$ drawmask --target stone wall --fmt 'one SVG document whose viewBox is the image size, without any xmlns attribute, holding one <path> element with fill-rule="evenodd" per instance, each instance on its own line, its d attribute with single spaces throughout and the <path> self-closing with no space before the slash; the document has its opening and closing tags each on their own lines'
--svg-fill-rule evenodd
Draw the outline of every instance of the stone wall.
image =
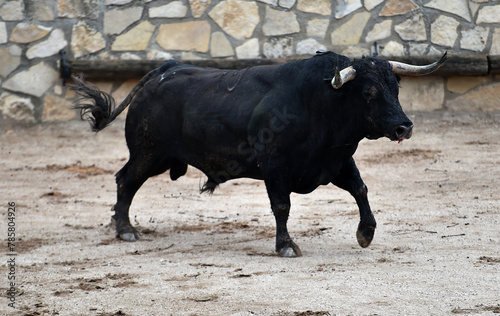
<svg viewBox="0 0 500 316">
<path fill-rule="evenodd" d="M 440 55 L 446 50 L 458 54 L 500 55 L 500 0 L 262 0 L 254 1 L 232 0 L 39 0 L 0 0 L 0 123 L 10 121 L 27 123 L 71 120 L 77 115 L 70 107 L 74 96 L 67 90 L 59 76 L 59 51 L 64 49 L 70 59 L 130 60 L 175 58 L 181 60 L 228 58 L 243 59 L 309 56 L 321 48 L 335 51 L 353 58 L 371 54 L 376 50 L 383 57 L 406 55 Z M 500 110 L 500 78 L 497 74 L 478 77 L 448 77 L 403 78 L 400 101 L 407 110 Z M 111 93 L 120 101 L 137 80 L 121 81 L 97 82 L 101 88 Z"/>
</svg>

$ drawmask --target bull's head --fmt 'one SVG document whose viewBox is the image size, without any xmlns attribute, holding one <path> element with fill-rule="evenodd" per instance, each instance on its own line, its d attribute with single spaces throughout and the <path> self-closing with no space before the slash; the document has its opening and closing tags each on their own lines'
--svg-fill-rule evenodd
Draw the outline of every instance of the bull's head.
<svg viewBox="0 0 500 316">
<path fill-rule="evenodd" d="M 446 52 L 440 59 L 430 65 L 420 66 L 411 65 L 392 61 L 387 61 L 377 58 L 366 58 L 354 61 L 352 65 L 341 70 L 336 69 L 335 74 L 331 82 L 332 86 L 336 89 L 340 89 L 346 82 L 353 81 L 352 91 L 354 92 L 352 96 L 356 99 L 355 103 L 364 105 L 363 115 L 368 122 L 367 138 L 373 139 L 385 136 L 392 140 L 400 141 L 410 138 L 412 134 L 413 124 L 404 113 L 398 100 L 399 88 L 399 75 L 418 76 L 429 74 L 438 69 L 447 59 Z"/>
</svg>

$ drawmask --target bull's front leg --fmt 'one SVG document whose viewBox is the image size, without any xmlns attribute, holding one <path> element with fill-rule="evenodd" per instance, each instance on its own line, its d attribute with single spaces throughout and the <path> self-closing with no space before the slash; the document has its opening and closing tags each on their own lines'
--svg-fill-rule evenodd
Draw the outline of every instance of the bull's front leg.
<svg viewBox="0 0 500 316">
<path fill-rule="evenodd" d="M 290 192 L 286 191 L 279 184 L 279 182 L 273 181 L 266 181 L 266 186 L 271 204 L 271 208 L 275 217 L 276 223 L 276 251 L 280 257 L 297 257 L 302 256 L 302 252 L 298 246 L 293 241 L 288 233 L 287 222 L 289 215 L 291 203 L 290 202 Z"/>
<path fill-rule="evenodd" d="M 349 162 L 341 168 L 339 175 L 331 182 L 335 185 L 349 192 L 355 199 L 359 209 L 360 215 L 360 223 L 359 223 L 356 235 L 359 245 L 364 248 L 369 246 L 373 238 L 376 227 L 376 222 L 370 207 L 367 196 L 368 190 L 361 177 L 357 167 L 352 157 Z"/>
</svg>

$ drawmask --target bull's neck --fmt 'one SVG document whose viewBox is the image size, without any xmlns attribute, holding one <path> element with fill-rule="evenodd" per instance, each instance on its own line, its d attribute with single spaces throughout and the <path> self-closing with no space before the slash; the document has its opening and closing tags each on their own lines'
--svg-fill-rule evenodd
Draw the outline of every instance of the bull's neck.
<svg viewBox="0 0 500 316">
<path fill-rule="evenodd" d="M 323 96 L 322 100 L 318 100 L 310 105 L 319 109 L 315 114 L 316 118 L 325 128 L 328 135 L 330 135 L 330 146 L 357 145 L 366 135 L 365 124 L 361 114 L 356 104 L 352 104 L 352 98 L 349 98 L 349 94 L 340 92 L 336 90 L 332 91 L 330 85 L 322 88 L 323 91 L 319 91 L 315 95 Z"/>
</svg>

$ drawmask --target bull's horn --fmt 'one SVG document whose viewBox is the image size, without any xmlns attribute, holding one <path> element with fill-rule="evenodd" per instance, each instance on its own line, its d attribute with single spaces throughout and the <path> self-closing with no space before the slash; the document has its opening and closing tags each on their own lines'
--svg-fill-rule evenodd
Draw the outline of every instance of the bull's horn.
<svg viewBox="0 0 500 316">
<path fill-rule="evenodd" d="M 335 68 L 335 74 L 331 82 L 333 88 L 338 89 L 342 87 L 342 85 L 349 81 L 354 79 L 356 75 L 356 70 L 351 66 L 344 68 L 340 72 L 338 68 Z"/>
<path fill-rule="evenodd" d="M 429 74 L 440 68 L 443 63 L 448 59 L 446 51 L 443 56 L 438 60 L 432 64 L 421 66 L 412 65 L 393 61 L 389 61 L 392 67 L 394 73 L 399 75 L 418 76 Z"/>
</svg>

